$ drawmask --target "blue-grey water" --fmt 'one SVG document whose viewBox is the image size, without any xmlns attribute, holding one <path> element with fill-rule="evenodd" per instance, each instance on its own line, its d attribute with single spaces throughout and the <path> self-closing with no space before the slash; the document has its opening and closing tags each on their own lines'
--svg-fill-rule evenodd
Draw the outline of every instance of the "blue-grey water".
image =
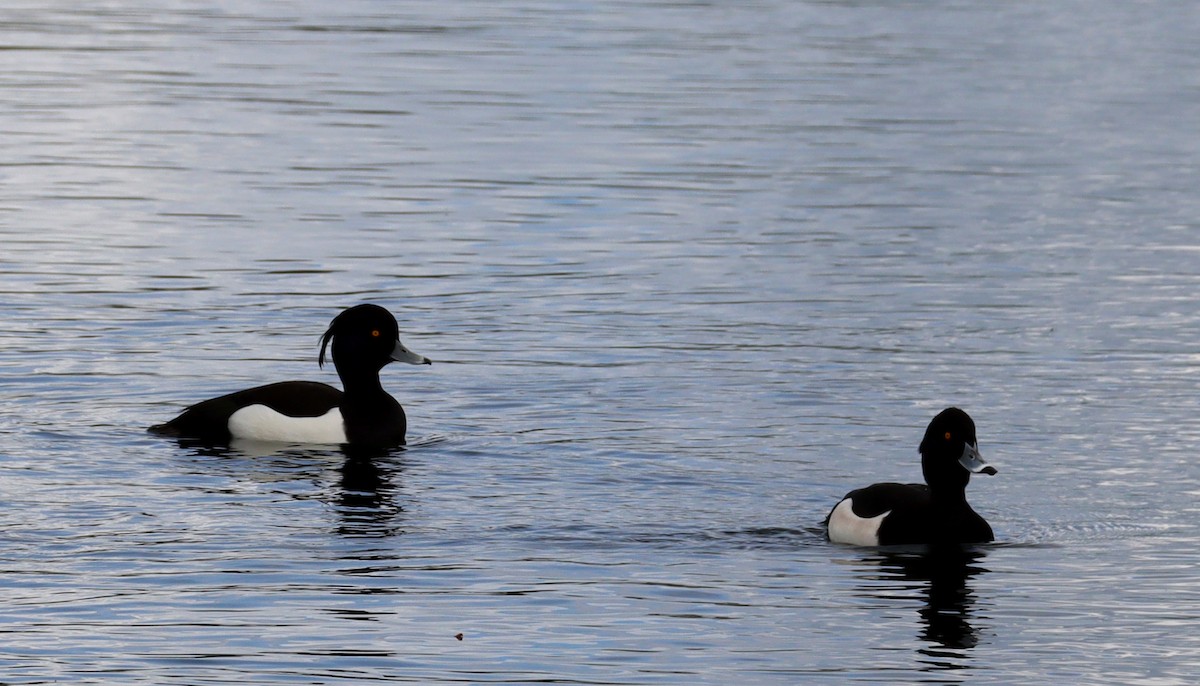
<svg viewBox="0 0 1200 686">
<path fill-rule="evenodd" d="M 0 8 L 0 684 L 329 684 L 350 682 L 644 684 L 959 683 L 1192 684 L 1200 670 L 1200 41 L 1200 13 L 1193 2 L 566 2 L 38 1 Z M 409 449 L 364 462 L 318 447 L 193 449 L 143 433 L 193 401 L 255 384 L 298 377 L 337 383 L 315 364 L 319 336 L 339 309 L 369 300 L 396 312 L 406 345 L 436 360 L 432 367 L 389 366 L 383 383 L 409 410 Z M 968 495 L 997 531 L 997 544 L 945 555 L 849 548 L 824 542 L 819 524 L 841 494 L 876 480 L 919 480 L 916 446 L 931 415 L 952 403 L 970 411 L 997 477 L 976 477 Z"/>
</svg>

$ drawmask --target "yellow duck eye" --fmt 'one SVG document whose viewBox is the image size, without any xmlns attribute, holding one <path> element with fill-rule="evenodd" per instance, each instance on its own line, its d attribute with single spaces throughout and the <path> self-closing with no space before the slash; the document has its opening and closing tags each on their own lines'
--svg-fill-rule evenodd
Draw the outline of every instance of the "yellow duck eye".
<svg viewBox="0 0 1200 686">
<path fill-rule="evenodd" d="M 945 439 L 946 441 L 950 441 L 952 437 L 952 433 L 950 432 L 946 432 L 945 435 Z"/>
<path fill-rule="evenodd" d="M 381 333 L 378 329 L 376 329 L 371 331 L 371 336 L 375 338 L 376 338 L 380 337 Z"/>
</svg>

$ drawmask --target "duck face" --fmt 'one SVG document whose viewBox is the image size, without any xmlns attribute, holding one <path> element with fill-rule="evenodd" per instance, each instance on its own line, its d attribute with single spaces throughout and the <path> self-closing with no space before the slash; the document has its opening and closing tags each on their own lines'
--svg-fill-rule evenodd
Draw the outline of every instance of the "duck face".
<svg viewBox="0 0 1200 686">
<path fill-rule="evenodd" d="M 974 422 L 967 413 L 957 408 L 949 408 L 938 414 L 931 422 L 919 449 L 922 456 L 922 467 L 926 481 L 932 488 L 945 487 L 965 488 L 971 474 L 981 473 L 993 475 L 998 472 L 984 460 L 979 451 Z"/>
<path fill-rule="evenodd" d="M 430 360 L 407 349 L 399 340 L 396 320 L 387 310 L 379 306 L 366 304 L 350 308 L 336 316 L 322 338 L 319 364 L 324 365 L 326 347 L 332 342 L 331 354 L 336 367 L 340 368 L 344 366 L 369 368 L 377 371 L 392 361 L 399 361 L 411 364 L 431 364 Z"/>
</svg>

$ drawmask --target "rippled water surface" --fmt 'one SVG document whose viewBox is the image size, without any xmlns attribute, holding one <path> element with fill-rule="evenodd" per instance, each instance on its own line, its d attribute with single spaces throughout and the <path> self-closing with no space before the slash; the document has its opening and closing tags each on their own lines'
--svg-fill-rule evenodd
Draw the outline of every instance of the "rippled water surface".
<svg viewBox="0 0 1200 686">
<path fill-rule="evenodd" d="M 0 8 L 0 571 L 0 682 L 8 684 L 533 683 L 619 684 L 972 683 L 1190 684 L 1200 672 L 1200 466 L 1200 324 L 1196 296 L 1200 283 L 1200 15 L 1191 3 L 742 2 L 70 2 L 52 0 Z M 365 300 L 396 311 L 406 343 L 436 364 L 386 368 L 383 383 L 408 408 L 410 447 L 367 462 L 303 445 L 197 450 L 144 433 L 194 400 L 288 377 L 336 381 L 314 363 L 320 334 L 340 308 Z M 873 481 L 919 479 L 916 446 L 931 415 L 951 403 L 971 411 L 997 476 L 975 478 L 968 494 L 998 533 L 997 544 L 957 552 L 859 550 L 825 543 L 819 524 L 842 493 Z"/>
</svg>

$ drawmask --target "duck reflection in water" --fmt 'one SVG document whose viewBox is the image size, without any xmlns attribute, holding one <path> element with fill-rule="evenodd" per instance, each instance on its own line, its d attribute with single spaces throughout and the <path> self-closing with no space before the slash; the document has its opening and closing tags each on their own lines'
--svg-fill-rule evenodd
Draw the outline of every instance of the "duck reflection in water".
<svg viewBox="0 0 1200 686">
<path fill-rule="evenodd" d="M 403 467 L 399 459 L 404 448 L 395 448 L 379 453 L 344 446 L 345 460 L 340 469 L 340 480 L 337 495 L 337 508 L 342 520 L 337 533 L 348 536 L 380 538 L 403 533 L 400 524 L 404 508 L 396 502 L 394 496 L 397 489 L 392 480 Z"/>
<path fill-rule="evenodd" d="M 402 533 L 401 523 L 405 509 L 396 500 L 399 489 L 395 483 L 403 469 L 404 447 L 382 449 L 345 446 L 323 449 L 266 442 L 234 440 L 227 445 L 213 445 L 189 439 L 176 439 L 180 446 L 198 460 L 206 472 L 217 471 L 234 480 L 255 482 L 266 485 L 302 481 L 312 483 L 317 490 L 315 498 L 326 502 L 336 510 L 341 519 L 335 531 L 344 536 L 380 538 Z"/>
<path fill-rule="evenodd" d="M 936 546 L 907 546 L 890 549 L 875 549 L 866 561 L 876 563 L 882 574 L 871 577 L 872 581 L 891 582 L 882 587 L 874 583 L 863 590 L 870 595 L 895 600 L 895 580 L 902 580 L 903 588 L 918 590 L 924 602 L 918 613 L 921 621 L 921 630 L 918 637 L 930 645 L 918 651 L 934 661 L 928 663 L 931 670 L 960 669 L 966 667 L 961 661 L 978 642 L 979 631 L 973 616 L 976 597 L 970 583 L 973 578 L 988 571 L 981 563 L 986 556 L 986 548 L 979 546 L 940 545 Z"/>
</svg>

